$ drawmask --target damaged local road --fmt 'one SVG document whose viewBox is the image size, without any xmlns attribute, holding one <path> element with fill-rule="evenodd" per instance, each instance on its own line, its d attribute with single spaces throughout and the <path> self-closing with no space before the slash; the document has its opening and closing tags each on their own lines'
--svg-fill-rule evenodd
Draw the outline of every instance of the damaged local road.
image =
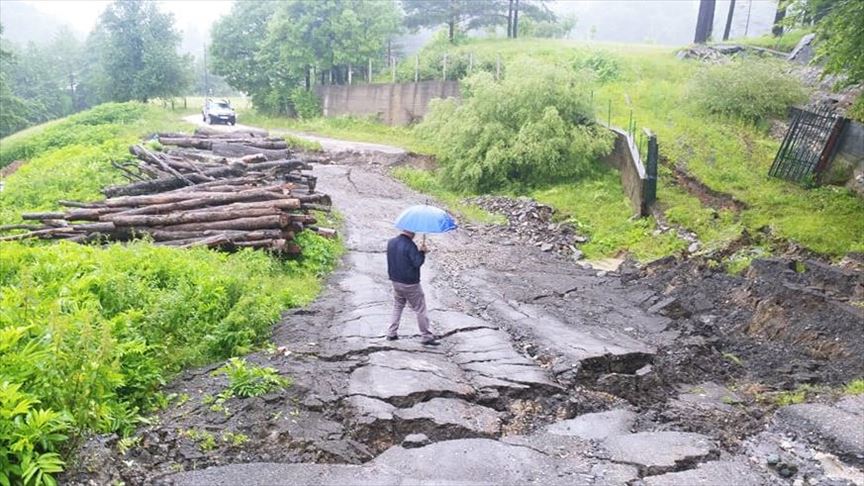
<svg viewBox="0 0 864 486">
<path fill-rule="evenodd" d="M 215 407 L 212 398 L 225 387 L 224 377 L 210 375 L 214 367 L 186 372 L 165 390 L 182 396 L 138 431 L 136 444 L 121 451 L 116 437 L 93 438 L 81 448 L 76 466 L 63 478 L 67 484 L 105 483 L 118 480 L 133 484 L 563 484 L 572 485 L 653 484 L 791 484 L 795 478 L 854 485 L 861 462 L 859 437 L 818 418 L 827 412 L 810 408 L 781 408 L 779 413 L 733 386 L 753 379 L 774 387 L 797 378 L 780 370 L 742 370 L 723 355 L 738 352 L 745 364 L 760 341 L 781 348 L 775 320 L 744 332 L 733 321 L 750 329 L 759 304 L 778 292 L 742 277 L 717 277 L 705 268 L 676 263 L 607 273 L 583 267 L 566 257 L 531 246 L 503 245 L 483 231 L 461 231 L 431 238 L 433 250 L 422 273 L 431 321 L 443 344 L 434 350 L 420 345 L 412 312 L 403 316 L 400 341 L 384 339 L 391 307 L 383 244 L 394 232 L 391 222 L 405 207 L 428 200 L 357 158 L 343 158 L 338 165 L 315 166 L 315 175 L 345 219 L 346 255 L 315 304 L 287 314 L 272 332 L 276 348 L 246 356 L 249 361 L 272 367 L 295 382 L 290 388 L 255 398 L 231 398 Z M 810 373 L 836 384 L 843 373 L 861 373 L 844 349 L 816 346 L 843 362 L 806 368 Z M 822 298 L 847 305 L 861 286 L 860 273 L 851 273 L 852 285 L 833 285 L 830 270 L 824 270 Z M 864 418 L 864 396 L 818 404 L 849 419 Z M 788 311 L 800 322 L 819 314 L 806 306 Z M 739 313 L 732 312 L 727 292 L 749 288 L 750 294 L 736 295 Z M 842 331 L 854 352 L 860 338 Z M 202 430 L 213 436 L 213 444 L 202 445 Z M 855 314 L 842 314 L 842 329 Z M 696 299 L 701 284 L 709 293 Z M 247 441 L 231 440 L 241 433 Z"/>
</svg>

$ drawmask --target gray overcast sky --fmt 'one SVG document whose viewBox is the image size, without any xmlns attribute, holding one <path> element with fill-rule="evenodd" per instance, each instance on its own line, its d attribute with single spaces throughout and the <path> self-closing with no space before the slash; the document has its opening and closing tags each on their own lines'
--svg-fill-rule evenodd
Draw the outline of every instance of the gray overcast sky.
<svg viewBox="0 0 864 486">
<path fill-rule="evenodd" d="M 98 17 L 110 1 L 104 0 L 2 0 L 2 4 L 8 1 L 18 1 L 28 4 L 41 11 L 57 17 L 63 22 L 70 24 L 75 29 L 85 33 L 90 31 L 96 23 Z M 174 13 L 179 27 L 183 29 L 186 25 L 197 24 L 201 31 L 207 31 L 214 21 L 229 11 L 232 3 L 230 0 L 161 0 L 157 2 L 161 10 Z"/>
<path fill-rule="evenodd" d="M 573 37 L 582 40 L 592 37 L 597 41 L 644 42 L 672 45 L 686 45 L 692 40 L 699 0 L 557 0 L 549 4 L 559 14 L 575 14 L 578 19 Z M 197 53 L 208 39 L 208 33 L 213 22 L 229 12 L 232 4 L 231 0 L 157 0 L 161 10 L 174 13 L 177 27 L 184 32 L 183 51 Z M 22 3 L 54 17 L 58 22 L 69 24 L 83 36 L 92 29 L 109 0 L 0 0 L 0 7 L 14 3 Z M 770 30 L 778 0 L 737 0 L 731 37 L 760 35 Z M 721 36 L 730 0 L 718 0 L 716 4 L 714 38 Z M 17 35 L 25 35 L 32 26 L 7 26 L 7 37 L 14 39 L 17 30 L 25 29 Z"/>
</svg>

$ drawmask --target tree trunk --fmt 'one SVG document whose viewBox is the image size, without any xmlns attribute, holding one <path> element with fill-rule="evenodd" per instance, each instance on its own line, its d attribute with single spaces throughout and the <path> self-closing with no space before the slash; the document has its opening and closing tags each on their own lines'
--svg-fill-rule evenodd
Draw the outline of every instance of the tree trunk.
<svg viewBox="0 0 864 486">
<path fill-rule="evenodd" d="M 507 21 L 507 37 L 512 39 L 513 11 L 513 0 L 509 0 L 508 8 Z"/>
<path fill-rule="evenodd" d="M 513 19 L 512 36 L 514 39 L 518 38 L 518 31 L 519 9 L 519 0 L 515 0 L 513 14 Z"/>
<path fill-rule="evenodd" d="M 784 28 L 781 22 L 785 17 L 786 11 L 785 7 L 781 8 L 782 1 L 781 4 L 778 4 L 778 7 L 775 13 L 774 21 L 772 29 L 772 34 L 776 37 L 782 36 L 784 32 Z"/>
<path fill-rule="evenodd" d="M 694 38 L 694 43 L 699 44 L 705 44 L 711 36 L 713 26 L 714 12 L 716 4 L 716 0 L 700 0 L 700 5 L 697 20 L 696 30 Z"/>
<path fill-rule="evenodd" d="M 736 0 L 730 0 L 729 10 L 728 10 L 725 28 L 723 38 L 724 41 L 728 40 L 730 35 L 733 16 L 734 16 L 734 12 Z"/>
</svg>

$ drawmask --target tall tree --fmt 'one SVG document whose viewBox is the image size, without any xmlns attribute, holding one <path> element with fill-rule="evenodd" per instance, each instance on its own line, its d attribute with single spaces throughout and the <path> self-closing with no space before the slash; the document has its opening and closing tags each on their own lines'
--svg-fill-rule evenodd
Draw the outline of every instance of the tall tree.
<svg viewBox="0 0 864 486">
<path fill-rule="evenodd" d="M 441 25 L 446 25 L 448 30 L 448 39 L 453 44 L 461 29 L 468 30 L 499 23 L 503 17 L 501 10 L 505 3 L 499 0 L 402 0 L 402 6 L 405 13 L 405 25 L 410 28 L 416 28 L 420 27 L 435 28 Z"/>
<path fill-rule="evenodd" d="M 139 100 L 145 102 L 153 98 L 182 95 L 189 82 L 190 74 L 189 59 L 177 53 L 181 38 L 174 25 L 173 15 L 160 12 L 155 3 L 142 0 L 115 0 L 102 14 L 97 28 L 105 32 L 100 59 L 103 66 L 106 85 L 102 88 L 111 100 L 118 101 Z"/>
<path fill-rule="evenodd" d="M 278 3 L 267 0 L 235 1 L 229 14 L 219 19 L 214 25 L 211 32 L 210 59 L 213 72 L 224 77 L 231 87 L 250 94 L 256 107 L 266 108 L 267 98 L 278 80 L 279 66 L 265 63 L 261 53 L 270 20 L 278 7 Z"/>
<path fill-rule="evenodd" d="M 512 0 L 512 8 L 510 8 L 512 19 L 510 23 L 512 25 L 511 34 L 511 38 L 518 38 L 519 34 L 519 30 L 520 14 L 536 22 L 556 22 L 556 15 L 547 7 L 547 0 Z"/>
<path fill-rule="evenodd" d="M 730 35 L 732 22 L 733 19 L 736 0 L 730 0 L 730 3 L 728 11 L 723 37 L 724 41 L 728 40 Z"/>
<path fill-rule="evenodd" d="M 697 24 L 693 43 L 702 44 L 706 43 L 711 36 L 713 25 L 715 6 L 716 0 L 700 0 L 699 10 L 697 18 Z"/>
<path fill-rule="evenodd" d="M 276 55 L 280 64 L 284 66 L 293 77 L 301 78 L 311 69 L 323 76 L 324 82 L 342 82 L 347 64 L 364 65 L 368 59 L 381 57 L 391 37 L 398 32 L 400 21 L 398 9 L 392 0 L 323 0 L 312 2 L 301 0 L 289 0 L 280 6 L 270 23 L 268 35 L 264 47 L 264 52 Z"/>
<path fill-rule="evenodd" d="M 864 2 L 857 0 L 840 0 L 834 3 L 817 26 L 817 32 L 820 37 L 819 52 L 827 57 L 825 72 L 843 75 L 842 84 L 850 85 L 864 82 L 864 27 Z"/>
</svg>

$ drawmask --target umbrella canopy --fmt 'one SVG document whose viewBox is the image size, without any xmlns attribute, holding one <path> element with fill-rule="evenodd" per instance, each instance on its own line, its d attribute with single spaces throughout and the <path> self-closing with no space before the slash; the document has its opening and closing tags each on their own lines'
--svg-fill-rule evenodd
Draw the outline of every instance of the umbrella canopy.
<svg viewBox="0 0 864 486">
<path fill-rule="evenodd" d="M 456 229 L 457 225 L 453 218 L 444 210 L 428 205 L 416 205 L 410 207 L 403 211 L 395 221 L 395 226 L 400 229 L 417 233 L 443 233 Z"/>
</svg>

